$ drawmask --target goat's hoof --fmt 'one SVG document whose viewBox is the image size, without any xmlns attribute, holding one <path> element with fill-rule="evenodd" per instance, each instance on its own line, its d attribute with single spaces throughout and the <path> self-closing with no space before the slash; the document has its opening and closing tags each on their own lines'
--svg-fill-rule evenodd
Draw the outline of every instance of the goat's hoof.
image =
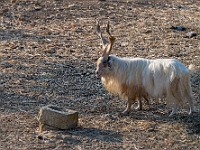
<svg viewBox="0 0 200 150">
<path fill-rule="evenodd" d="M 118 116 L 126 116 L 130 114 L 130 111 L 125 110 L 125 111 L 119 113 Z"/>
<path fill-rule="evenodd" d="M 141 111 L 142 109 L 142 107 L 141 106 L 137 106 L 136 108 L 135 106 L 135 110 L 137 110 Z"/>
<path fill-rule="evenodd" d="M 198 110 L 193 110 L 189 112 L 189 116 L 190 115 L 198 113 Z"/>
<path fill-rule="evenodd" d="M 173 112 L 171 112 L 169 116 L 169 118 L 170 118 L 174 117 L 175 113 Z"/>
</svg>

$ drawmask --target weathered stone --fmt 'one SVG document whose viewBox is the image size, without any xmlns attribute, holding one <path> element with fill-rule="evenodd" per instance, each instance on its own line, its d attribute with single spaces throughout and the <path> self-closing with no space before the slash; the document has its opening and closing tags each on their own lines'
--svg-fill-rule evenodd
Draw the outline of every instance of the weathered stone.
<svg viewBox="0 0 200 150">
<path fill-rule="evenodd" d="M 46 125 L 61 129 L 66 129 L 75 128 L 77 126 L 78 122 L 78 112 L 73 110 L 65 109 L 64 109 L 57 106 L 49 105 L 41 108 L 38 115 L 38 119 L 40 126 L 40 130 L 42 130 L 42 126 L 45 125 Z"/>
<path fill-rule="evenodd" d="M 129 43 L 127 42 L 123 42 L 120 44 L 123 48 L 124 47 L 128 46 Z"/>
<path fill-rule="evenodd" d="M 175 30 L 180 31 L 185 31 L 187 29 L 183 26 L 173 26 L 169 28 Z"/>
<path fill-rule="evenodd" d="M 186 37 L 191 38 L 197 36 L 197 33 L 195 32 L 188 32 Z"/>
</svg>

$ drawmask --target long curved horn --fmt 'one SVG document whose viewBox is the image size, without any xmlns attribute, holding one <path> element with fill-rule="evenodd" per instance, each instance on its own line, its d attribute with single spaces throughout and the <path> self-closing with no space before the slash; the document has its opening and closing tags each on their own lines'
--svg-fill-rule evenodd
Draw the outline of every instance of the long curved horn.
<svg viewBox="0 0 200 150">
<path fill-rule="evenodd" d="M 106 53 L 108 54 L 106 55 L 109 55 L 111 50 L 112 50 L 113 45 L 116 38 L 115 37 L 111 35 L 110 30 L 110 28 L 109 21 L 108 21 L 106 29 L 106 32 L 108 35 L 110 43 Z"/>
<path fill-rule="evenodd" d="M 97 28 L 96 29 L 97 33 L 99 36 L 101 40 L 103 46 L 104 46 L 109 42 L 104 38 L 103 38 L 101 30 L 99 23 L 99 21 L 97 21 L 96 24 L 97 24 Z"/>
</svg>

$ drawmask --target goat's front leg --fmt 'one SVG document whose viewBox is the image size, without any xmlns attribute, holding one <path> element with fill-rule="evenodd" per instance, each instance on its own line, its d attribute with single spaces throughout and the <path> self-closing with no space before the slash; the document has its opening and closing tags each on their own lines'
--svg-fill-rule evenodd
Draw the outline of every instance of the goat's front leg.
<svg viewBox="0 0 200 150">
<path fill-rule="evenodd" d="M 149 105 L 149 101 L 147 96 L 142 96 L 144 97 L 138 97 L 138 106 L 134 109 L 138 110 L 142 110 L 143 108 L 142 102 L 142 98 L 145 100 L 148 105 Z"/>
<path fill-rule="evenodd" d="M 138 98 L 138 103 L 137 107 L 134 108 L 137 110 L 142 110 L 142 106 L 143 108 L 142 103 L 142 102 L 141 98 Z"/>
<path fill-rule="evenodd" d="M 131 107 L 133 103 L 135 100 L 128 98 L 127 107 L 126 108 L 122 113 L 122 114 L 127 115 L 130 113 L 131 109 Z"/>
</svg>

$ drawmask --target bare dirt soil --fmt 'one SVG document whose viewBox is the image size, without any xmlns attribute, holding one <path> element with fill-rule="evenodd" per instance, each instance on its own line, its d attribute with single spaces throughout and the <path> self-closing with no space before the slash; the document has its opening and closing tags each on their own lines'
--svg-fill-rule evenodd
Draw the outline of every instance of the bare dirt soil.
<svg viewBox="0 0 200 150">
<path fill-rule="evenodd" d="M 151 105 L 144 104 L 144 110 L 140 111 L 133 110 L 130 115 L 118 117 L 118 113 L 125 109 L 126 101 L 116 96 L 110 95 L 103 87 L 99 79 L 95 78 L 95 63 L 101 53 L 101 48 L 100 41 L 96 33 L 96 20 L 99 20 L 104 30 L 108 19 L 110 22 L 112 34 L 117 38 L 112 53 L 121 56 L 125 56 L 151 58 L 176 58 L 188 66 L 192 64 L 198 69 L 200 65 L 200 0 L 194 0 L 101 0 L 0 0 L 0 46 L 0 149 L 4 150 L 9 149 L 15 150 L 16 149 L 57 149 L 61 150 L 66 149 L 148 149 L 189 149 L 196 150 L 200 149 L 200 117 L 199 113 L 189 116 L 187 107 L 182 108 L 176 116 L 172 118 L 168 117 L 170 111 L 163 100 L 157 104 L 152 100 L 150 100 Z M 40 107 L 51 104 L 79 111 L 79 127 L 68 131 L 46 128 L 41 134 L 38 130 L 38 126 L 37 115 Z M 199 71 L 192 74 L 191 82 L 194 100 L 198 109 L 200 109 L 200 100 L 199 96 L 200 78 Z M 174 26 L 183 26 L 187 29 L 184 31 L 178 31 L 170 28 Z M 197 36 L 191 38 L 187 37 L 187 33 L 192 31 L 196 32 Z"/>
</svg>

